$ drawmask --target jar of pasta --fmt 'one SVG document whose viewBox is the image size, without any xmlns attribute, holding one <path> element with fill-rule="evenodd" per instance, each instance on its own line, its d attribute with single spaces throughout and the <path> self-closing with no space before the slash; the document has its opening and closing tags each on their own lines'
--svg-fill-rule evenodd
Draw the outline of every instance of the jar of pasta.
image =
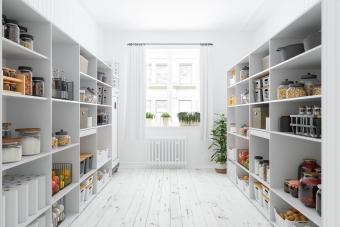
<svg viewBox="0 0 340 227">
<path fill-rule="evenodd" d="M 293 84 L 293 81 L 288 81 L 290 80 L 286 79 L 285 80 L 281 82 L 281 83 L 277 89 L 277 99 L 281 100 L 282 99 L 286 99 L 286 93 L 289 87 L 289 84 Z"/>
<path fill-rule="evenodd" d="M 33 71 L 32 67 L 24 66 L 19 66 L 18 69 L 22 75 L 23 74 L 25 77 L 25 95 L 32 95 L 32 85 Z"/>
<path fill-rule="evenodd" d="M 286 92 L 286 98 L 295 98 L 302 97 L 307 95 L 305 90 L 304 88 L 304 84 L 303 84 L 296 82 L 297 83 L 289 84 L 289 87 Z"/>
</svg>

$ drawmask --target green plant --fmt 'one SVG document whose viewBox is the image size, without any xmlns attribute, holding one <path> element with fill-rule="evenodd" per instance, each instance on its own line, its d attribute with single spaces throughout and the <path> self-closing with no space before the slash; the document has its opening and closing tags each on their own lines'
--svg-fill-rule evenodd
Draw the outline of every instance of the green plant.
<svg viewBox="0 0 340 227">
<path fill-rule="evenodd" d="M 154 118 L 154 114 L 150 112 L 146 112 L 146 119 L 153 119 Z"/>
<path fill-rule="evenodd" d="M 161 118 L 171 118 L 171 115 L 169 113 L 165 112 L 161 114 Z"/>
<path fill-rule="evenodd" d="M 218 117 L 214 122 L 214 127 L 211 132 L 211 138 L 212 142 L 209 147 L 214 153 L 211 157 L 211 161 L 216 161 L 214 162 L 223 164 L 226 163 L 226 158 L 227 138 L 227 122 L 225 117 L 224 114 L 220 114 L 222 115 L 218 115 Z"/>
<path fill-rule="evenodd" d="M 192 125 L 192 124 L 200 122 L 200 113 L 198 112 L 194 112 L 190 113 L 186 112 L 179 112 L 177 115 L 178 118 L 180 123 L 183 123 L 185 125 Z"/>
</svg>

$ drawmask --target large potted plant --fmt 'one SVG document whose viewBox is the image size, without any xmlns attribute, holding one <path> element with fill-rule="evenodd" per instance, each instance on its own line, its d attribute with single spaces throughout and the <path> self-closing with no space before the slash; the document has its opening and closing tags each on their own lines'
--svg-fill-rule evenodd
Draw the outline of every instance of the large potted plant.
<svg viewBox="0 0 340 227">
<path fill-rule="evenodd" d="M 219 173 L 226 173 L 226 161 L 227 137 L 227 122 L 225 117 L 224 114 L 220 114 L 222 115 L 218 115 L 218 117 L 214 122 L 214 127 L 211 132 L 211 141 L 212 141 L 209 147 L 209 149 L 213 151 L 214 152 L 211 157 L 211 161 L 215 161 L 216 165 L 215 166 L 215 171 Z"/>
<path fill-rule="evenodd" d="M 147 126 L 151 126 L 152 124 L 152 122 L 154 118 L 154 114 L 150 112 L 146 112 L 146 122 Z"/>
<path fill-rule="evenodd" d="M 162 125 L 164 126 L 168 126 L 169 124 L 169 123 L 171 116 L 169 113 L 165 112 L 161 114 Z"/>
</svg>

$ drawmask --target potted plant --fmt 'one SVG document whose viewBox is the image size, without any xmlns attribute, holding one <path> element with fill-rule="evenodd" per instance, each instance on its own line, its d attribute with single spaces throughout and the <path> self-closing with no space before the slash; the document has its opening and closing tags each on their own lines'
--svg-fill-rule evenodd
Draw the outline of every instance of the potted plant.
<svg viewBox="0 0 340 227">
<path fill-rule="evenodd" d="M 163 126 L 168 126 L 169 124 L 169 123 L 171 116 L 169 113 L 165 112 L 161 114 L 161 117 Z"/>
<path fill-rule="evenodd" d="M 218 117 L 214 122 L 214 127 L 211 132 L 211 138 L 212 142 L 209 147 L 214 153 L 211 157 L 211 161 L 215 161 L 216 165 L 215 167 L 215 171 L 219 173 L 226 173 L 226 160 L 227 138 L 227 122 L 225 117 L 224 114 L 220 114 L 222 115 L 218 115 Z"/>
<path fill-rule="evenodd" d="M 146 112 L 146 122 L 147 126 L 151 126 L 152 124 L 152 122 L 154 118 L 154 114 L 150 112 Z"/>
<path fill-rule="evenodd" d="M 193 115 L 193 119 L 195 127 L 196 126 L 198 126 L 200 122 L 200 113 L 198 112 L 194 112 Z"/>
<path fill-rule="evenodd" d="M 185 118 L 187 114 L 187 112 L 179 112 L 177 115 L 180 125 L 181 126 L 185 126 Z"/>
</svg>

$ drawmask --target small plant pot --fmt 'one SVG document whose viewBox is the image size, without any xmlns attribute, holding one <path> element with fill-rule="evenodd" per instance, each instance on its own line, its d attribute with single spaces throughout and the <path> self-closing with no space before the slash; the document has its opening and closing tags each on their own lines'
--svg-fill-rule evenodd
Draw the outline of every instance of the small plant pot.
<svg viewBox="0 0 340 227">
<path fill-rule="evenodd" d="M 150 127 L 151 126 L 152 126 L 153 119 L 152 118 L 148 118 L 147 120 L 146 118 L 146 126 Z"/>
<path fill-rule="evenodd" d="M 161 118 L 162 120 L 162 125 L 166 127 L 168 127 L 169 126 L 170 118 Z"/>
<path fill-rule="evenodd" d="M 215 166 L 215 170 L 217 173 L 226 174 L 227 170 L 226 172 L 226 163 L 216 163 Z"/>
</svg>

